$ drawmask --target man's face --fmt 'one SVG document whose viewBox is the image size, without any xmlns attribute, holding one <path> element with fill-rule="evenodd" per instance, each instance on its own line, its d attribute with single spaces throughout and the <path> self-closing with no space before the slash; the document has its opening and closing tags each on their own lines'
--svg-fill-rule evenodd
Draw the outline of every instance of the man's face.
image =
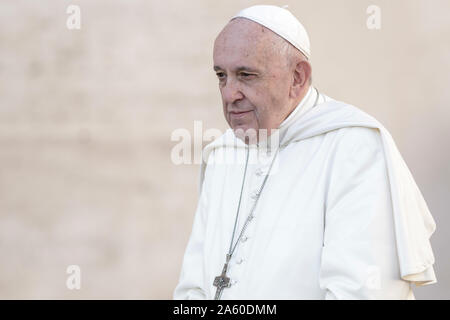
<svg viewBox="0 0 450 320">
<path fill-rule="evenodd" d="M 239 18 L 231 21 L 218 36 L 215 42 L 213 58 L 215 71 L 219 80 L 219 85 L 223 103 L 223 109 L 226 120 L 233 130 L 268 129 L 267 135 L 271 134 L 270 129 L 276 129 L 290 112 L 289 90 L 293 80 L 289 68 L 286 55 L 278 50 L 280 41 L 284 41 L 271 31 L 252 21 L 245 19 Z"/>
</svg>

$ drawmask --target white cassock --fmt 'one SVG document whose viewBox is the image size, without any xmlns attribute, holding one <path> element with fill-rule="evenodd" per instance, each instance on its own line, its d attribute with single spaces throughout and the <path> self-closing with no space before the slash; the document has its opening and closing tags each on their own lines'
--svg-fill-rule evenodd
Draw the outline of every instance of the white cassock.
<svg viewBox="0 0 450 320">
<path fill-rule="evenodd" d="M 230 261 L 227 274 L 231 279 L 231 287 L 224 289 L 220 299 L 414 299 L 412 284 L 423 285 L 436 282 L 433 266 L 434 258 L 429 239 L 435 228 L 435 223 L 415 182 L 387 130 L 375 119 L 358 108 L 332 99 L 311 88 L 304 99 L 281 125 L 277 169 L 269 175 L 254 212 L 254 219 L 250 221 Z M 205 147 L 203 156 L 207 164 L 202 164 L 200 179 L 200 194 L 191 234 L 184 255 L 179 282 L 174 291 L 174 299 L 213 299 L 216 291 L 213 281 L 221 273 L 230 245 L 245 167 L 245 160 L 238 163 L 215 161 L 227 154 L 245 155 L 248 147 L 229 129 L 225 134 Z M 271 163 L 258 156 L 258 147 L 254 145 L 249 148 L 249 159 L 257 159 L 248 166 L 234 242 L 235 242 Z M 264 153 L 267 160 L 272 160 L 276 153 Z"/>
</svg>

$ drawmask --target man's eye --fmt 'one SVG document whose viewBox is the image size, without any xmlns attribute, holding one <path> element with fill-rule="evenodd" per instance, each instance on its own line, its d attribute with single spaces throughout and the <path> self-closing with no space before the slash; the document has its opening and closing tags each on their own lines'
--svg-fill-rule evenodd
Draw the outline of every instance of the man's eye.
<svg viewBox="0 0 450 320">
<path fill-rule="evenodd" d="M 216 74 L 219 79 L 223 79 L 225 76 L 225 74 L 221 72 L 220 72 L 216 73 Z"/>
<path fill-rule="evenodd" d="M 246 72 L 240 74 L 240 76 L 244 78 L 249 78 L 255 76 L 255 74 L 245 73 Z"/>
</svg>

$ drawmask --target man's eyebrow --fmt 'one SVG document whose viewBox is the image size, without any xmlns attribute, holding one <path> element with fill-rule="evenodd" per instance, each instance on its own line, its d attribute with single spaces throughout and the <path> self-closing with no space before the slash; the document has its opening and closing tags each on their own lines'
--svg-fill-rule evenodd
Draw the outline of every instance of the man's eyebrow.
<svg viewBox="0 0 450 320">
<path fill-rule="evenodd" d="M 236 74 L 238 72 L 244 71 L 257 73 L 260 71 L 258 70 L 250 67 L 244 66 L 240 66 L 235 69 Z M 214 71 L 224 70 L 219 66 L 215 66 L 213 67 Z"/>
<path fill-rule="evenodd" d="M 236 68 L 236 72 L 239 72 L 244 71 L 257 73 L 260 71 L 254 68 L 243 66 Z"/>
</svg>

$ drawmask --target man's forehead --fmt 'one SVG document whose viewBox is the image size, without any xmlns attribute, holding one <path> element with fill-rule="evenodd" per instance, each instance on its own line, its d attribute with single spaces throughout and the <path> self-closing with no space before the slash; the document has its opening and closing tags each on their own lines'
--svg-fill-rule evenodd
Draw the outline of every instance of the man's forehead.
<svg viewBox="0 0 450 320">
<path fill-rule="evenodd" d="M 292 13 L 283 8 L 274 6 L 258 5 L 242 10 L 229 21 L 216 38 L 214 43 L 213 56 L 214 64 L 222 67 L 222 69 L 238 69 L 237 65 L 254 66 L 263 69 L 272 70 L 291 65 L 294 58 L 298 53 L 298 59 L 304 58 L 308 60 L 310 53 L 310 49 L 309 38 L 303 26 Z M 291 48 L 295 48 L 294 52 Z"/>
<path fill-rule="evenodd" d="M 239 42 L 233 42 L 218 46 L 215 48 L 213 57 L 214 63 L 214 70 L 223 70 L 228 69 L 235 72 L 244 71 L 251 71 L 258 72 L 264 70 L 267 64 L 271 59 L 264 52 L 265 50 L 253 46 L 248 42 L 243 41 Z"/>
<path fill-rule="evenodd" d="M 249 68 L 257 69 L 261 68 L 261 64 L 267 63 L 268 60 L 272 60 L 273 49 L 280 41 L 284 42 L 285 40 L 281 38 L 270 30 L 260 24 L 244 18 L 235 18 L 229 22 L 218 36 L 214 44 L 214 60 L 225 60 L 230 62 L 236 60 L 234 64 L 235 68 L 242 66 Z"/>
</svg>

